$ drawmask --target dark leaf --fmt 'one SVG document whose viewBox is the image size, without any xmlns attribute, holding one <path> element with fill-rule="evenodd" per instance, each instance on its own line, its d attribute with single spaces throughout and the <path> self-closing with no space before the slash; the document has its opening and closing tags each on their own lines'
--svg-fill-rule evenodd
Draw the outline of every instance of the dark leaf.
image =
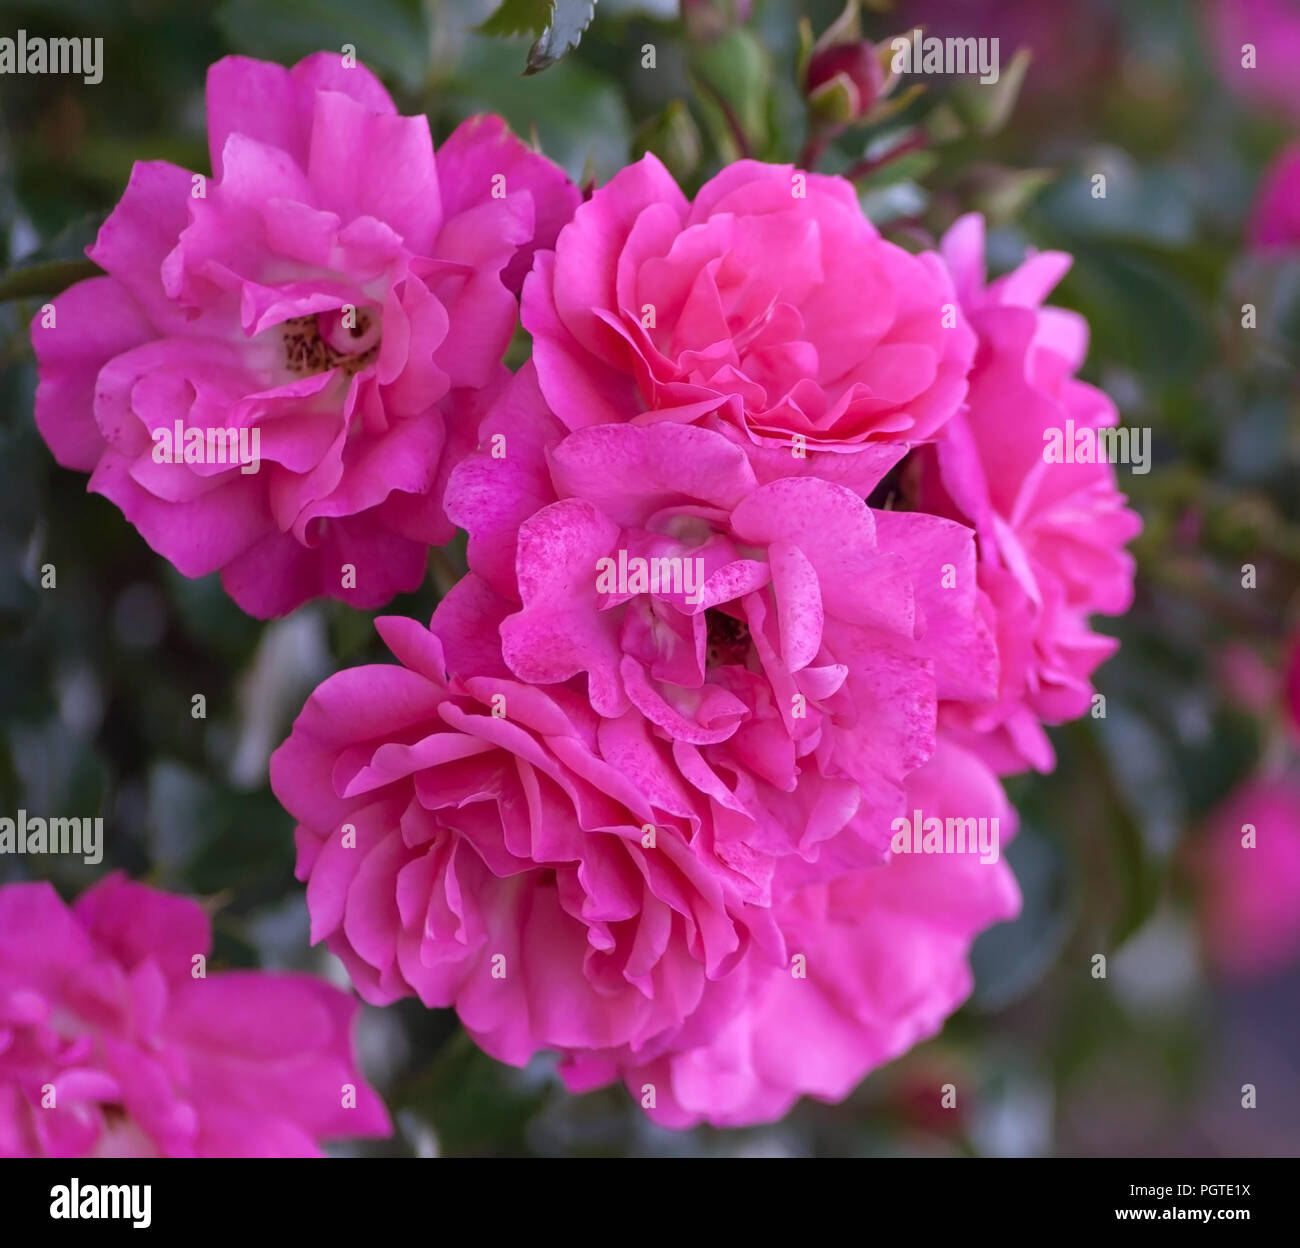
<svg viewBox="0 0 1300 1248">
<path fill-rule="evenodd" d="M 22 298 L 55 296 L 79 281 L 102 274 L 100 268 L 88 259 L 74 260 L 57 260 L 18 265 L 0 276 L 0 301 Z"/>
<path fill-rule="evenodd" d="M 595 14 L 596 0 L 555 0 L 550 24 L 530 49 L 524 74 L 534 74 L 550 66 L 576 47 Z"/>
<path fill-rule="evenodd" d="M 426 73 L 428 40 L 418 7 L 399 0 L 369 0 L 362 6 L 347 0 L 228 0 L 216 13 L 216 22 L 236 50 L 258 57 L 293 61 L 321 49 L 341 52 L 344 42 L 354 45 L 357 61 L 373 71 L 394 76 L 411 88 L 420 85 Z"/>
</svg>

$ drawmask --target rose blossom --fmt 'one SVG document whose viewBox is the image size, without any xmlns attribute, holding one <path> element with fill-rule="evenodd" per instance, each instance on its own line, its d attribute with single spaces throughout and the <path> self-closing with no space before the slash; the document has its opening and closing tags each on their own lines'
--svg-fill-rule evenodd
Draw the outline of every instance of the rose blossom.
<svg viewBox="0 0 1300 1248">
<path fill-rule="evenodd" d="M 1087 324 L 1075 313 L 1042 304 L 1069 266 L 1070 257 L 1050 251 L 1033 256 L 1012 273 L 985 285 L 983 221 L 972 214 L 956 222 L 941 245 L 979 343 L 965 412 L 952 420 L 941 443 L 919 449 L 908 466 L 909 496 L 920 509 L 962 520 L 976 528 L 979 548 L 979 584 L 996 631 L 1001 668 L 999 697 L 992 706 L 945 706 L 942 721 L 1003 773 L 1029 766 L 1050 771 L 1055 758 L 1041 723 L 1061 723 L 1087 712 L 1092 695 L 1091 673 L 1117 647 L 1115 640 L 1090 631 L 1089 614 L 1123 614 L 1132 599 L 1134 560 L 1122 547 L 1140 531 L 1140 521 L 1117 489 L 1115 469 L 1108 463 L 1047 463 L 1045 456 L 1045 431 L 1110 427 L 1119 416 L 1106 394 L 1074 377 L 1087 349 Z"/>
<path fill-rule="evenodd" d="M 377 627 L 400 664 L 367 666 L 334 675 L 315 691 L 270 765 L 274 792 L 297 819 L 298 877 L 306 881 L 313 941 L 324 939 L 347 966 L 363 998 L 380 1005 L 415 993 L 427 1007 L 454 1005 L 474 1040 L 497 1059 L 520 1065 L 541 1048 L 575 1051 L 622 1046 L 654 1053 L 670 1042 L 707 1041 L 730 1016 L 745 981 L 731 972 L 747 956 L 775 963 L 783 958 L 780 936 L 752 881 L 712 853 L 717 832 L 706 803 L 695 801 L 636 716 L 603 722 L 573 689 L 532 687 L 513 680 L 491 652 L 494 620 L 480 584 L 466 579 L 441 604 L 432 631 L 406 618 L 383 617 Z M 475 676 L 448 679 L 446 655 Z"/>
<path fill-rule="evenodd" d="M 493 636 L 502 606 L 485 583 L 470 577 L 443 600 L 430 629 L 394 616 L 377 623 L 399 664 L 364 667 L 332 676 L 313 695 L 271 763 L 274 792 L 298 819 L 299 876 L 306 881 L 313 933 L 345 961 L 362 996 L 378 1005 L 414 993 L 428 1006 L 454 1006 L 474 1040 L 497 1059 L 521 1066 L 541 1048 L 560 1052 L 562 1077 L 577 1092 L 624 1076 L 634 1096 L 665 1126 L 707 1120 L 722 1126 L 773 1120 L 803 1093 L 839 1100 L 871 1069 L 935 1032 L 970 991 L 969 944 L 979 929 L 1015 914 L 1019 895 L 1006 865 L 967 856 L 907 856 L 770 896 L 723 847 L 725 802 L 700 794 L 636 711 L 603 720 L 571 685 L 529 686 L 510 677 Z M 1015 819 L 993 774 L 973 755 L 945 743 L 932 762 L 909 776 L 905 800 L 932 815 L 1000 819 L 1005 840 Z M 481 674 L 448 677 L 448 667 Z"/>
<path fill-rule="evenodd" d="M 500 362 L 517 320 L 516 290 L 535 246 L 549 246 L 578 199 L 562 173 L 509 135 L 497 117 L 469 119 L 434 153 L 427 117 L 401 117 L 370 72 L 321 52 L 292 68 L 231 56 L 212 66 L 206 87 L 212 179 L 160 162 L 137 163 L 125 194 L 87 253 L 109 274 L 72 286 L 32 323 L 40 376 L 36 407 L 37 426 L 62 465 L 91 473 L 89 488 L 113 501 L 151 546 L 189 577 L 220 570 L 225 588 L 246 611 L 266 618 L 320 594 L 370 608 L 419 585 L 430 545 L 452 536 L 441 506 L 441 484 L 454 461 L 473 445 L 478 409 L 504 377 Z M 344 564 L 355 568 L 355 587 L 345 583 Z"/>
<path fill-rule="evenodd" d="M 878 860 L 891 818 L 900 813 L 906 776 L 933 753 L 937 699 L 991 700 L 996 690 L 996 654 L 976 604 L 972 532 L 941 517 L 873 510 L 846 488 L 810 476 L 760 482 L 741 446 L 713 429 L 672 422 L 590 425 L 569 433 L 547 410 L 531 366 L 526 366 L 482 424 L 485 451 L 467 458 L 451 477 L 448 511 L 469 533 L 470 577 L 501 602 L 500 645 L 505 665 L 518 680 L 549 687 L 576 680 L 595 713 L 612 721 L 635 713 L 672 752 L 672 765 L 695 790 L 721 806 L 717 853 L 766 888 L 781 858 L 782 883 L 831 875 Z M 601 588 L 597 568 L 625 557 L 695 569 L 697 593 L 687 585 Z"/>
<path fill-rule="evenodd" d="M 608 423 L 697 423 L 719 430 L 745 449 L 761 481 L 810 471 L 867 494 L 910 443 L 932 438 L 964 398 L 974 339 L 956 308 L 949 279 L 937 255 L 913 256 L 882 239 L 863 213 L 848 181 L 743 159 L 723 169 L 689 202 L 657 159 L 649 154 L 598 189 L 560 233 L 553 254 L 541 252 L 524 288 L 521 316 L 534 341 L 534 361 L 545 400 L 567 430 Z"/>
<path fill-rule="evenodd" d="M 193 977 L 196 955 L 209 955 L 212 932 L 199 904 L 113 876 L 95 885 L 68 908 L 47 883 L 25 883 L 0 886 L 0 1156 L 318 1156 L 319 1141 L 332 1138 L 388 1135 L 392 1131 L 383 1103 L 360 1076 L 349 1039 L 357 1002 L 334 987 L 310 976 L 231 971 Z"/>
</svg>

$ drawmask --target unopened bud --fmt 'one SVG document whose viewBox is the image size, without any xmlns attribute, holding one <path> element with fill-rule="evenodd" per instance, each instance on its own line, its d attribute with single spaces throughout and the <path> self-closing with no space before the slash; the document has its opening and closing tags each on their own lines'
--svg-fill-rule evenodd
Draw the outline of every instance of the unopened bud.
<svg viewBox="0 0 1300 1248">
<path fill-rule="evenodd" d="M 805 86 L 809 98 L 815 102 L 834 95 L 843 102 L 835 111 L 848 114 L 835 119 L 846 122 L 859 120 L 866 116 L 883 92 L 884 72 L 873 45 L 869 41 L 857 40 L 852 42 L 836 43 L 813 53 L 808 65 Z"/>
</svg>

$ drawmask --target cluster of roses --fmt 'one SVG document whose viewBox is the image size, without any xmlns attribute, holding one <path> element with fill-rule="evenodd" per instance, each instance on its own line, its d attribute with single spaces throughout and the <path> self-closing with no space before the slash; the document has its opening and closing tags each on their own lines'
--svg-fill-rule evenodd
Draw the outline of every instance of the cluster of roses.
<svg viewBox="0 0 1300 1248">
<path fill-rule="evenodd" d="M 1114 645 L 1089 629 L 1088 614 L 1126 609 L 1133 568 L 1122 548 L 1138 528 L 1107 464 L 1044 463 L 1044 430 L 1114 424 L 1118 414 L 1102 392 L 1075 379 L 1088 336 L 1079 317 L 1042 304 L 1069 262 L 1049 252 L 986 284 L 981 221 L 959 220 L 937 254 L 913 255 L 879 237 L 845 180 L 749 161 L 729 165 L 690 201 L 651 155 L 587 197 L 491 118 L 466 121 L 435 154 L 425 117 L 401 118 L 374 77 L 322 53 L 291 69 L 234 58 L 212 68 L 207 93 L 214 176 L 209 183 L 164 164 L 141 165 L 90 254 L 109 274 L 69 289 L 33 328 L 41 375 L 36 421 L 61 464 L 80 469 L 182 573 L 213 573 L 249 613 L 273 616 L 321 594 L 370 608 L 420 584 L 431 546 L 467 531 L 469 572 L 440 603 L 430 625 L 389 615 L 377 627 L 398 662 L 339 672 L 316 690 L 271 764 L 272 788 L 293 815 L 313 934 L 342 959 L 363 999 L 451 1006 L 487 1053 L 516 1065 L 547 1049 L 575 1091 L 621 1080 L 659 1123 L 735 1125 L 777 1119 L 803 1094 L 842 1099 L 867 1071 L 935 1032 L 970 990 L 969 943 L 1020 904 L 1009 868 L 968 854 L 891 856 L 891 823 L 902 814 L 1014 821 L 998 776 L 1053 761 L 1043 727 L 1086 712 L 1092 672 Z M 154 460 L 154 430 L 258 427 L 264 470 Z M 598 588 L 597 567 L 634 561 L 699 569 L 696 593 L 675 582 Z M 532 358 L 513 376 L 500 363 L 519 322 L 532 338 Z"/>
</svg>

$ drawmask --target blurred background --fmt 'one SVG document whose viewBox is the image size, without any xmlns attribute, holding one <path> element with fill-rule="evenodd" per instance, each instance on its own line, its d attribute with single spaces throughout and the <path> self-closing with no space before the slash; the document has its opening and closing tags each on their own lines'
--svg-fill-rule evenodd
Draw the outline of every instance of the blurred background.
<svg viewBox="0 0 1300 1248">
<path fill-rule="evenodd" d="M 451 1014 L 408 1003 L 363 1013 L 362 1060 L 394 1112 L 399 1134 L 365 1151 L 407 1154 L 1300 1155 L 1300 170 L 1269 173 L 1300 138 L 1300 0 L 903 0 L 863 4 L 862 32 L 879 41 L 923 24 L 928 34 L 1000 39 L 1000 83 L 939 79 L 810 132 L 799 21 L 816 37 L 840 16 L 839 4 L 756 0 L 602 0 L 578 48 L 539 74 L 521 75 L 533 37 L 476 34 L 498 0 L 43 0 L 0 4 L 0 34 L 103 37 L 103 82 L 65 76 L 0 76 L 0 809 L 105 817 L 104 863 L 0 857 L 0 881 L 46 873 L 70 897 L 111 868 L 206 900 L 215 917 L 215 965 L 311 968 L 346 983 L 330 956 L 310 948 L 303 890 L 293 877 L 292 822 L 269 793 L 265 764 L 312 687 L 335 668 L 383 658 L 366 612 L 316 603 L 267 626 L 242 615 L 212 578 L 189 582 L 154 555 L 107 500 L 86 494 L 84 476 L 58 469 L 31 422 L 36 379 L 26 325 L 43 300 L 92 270 L 81 253 L 123 190 L 133 160 L 164 159 L 208 173 L 202 88 L 207 65 L 231 51 L 284 62 L 351 42 L 406 112 L 428 112 L 438 140 L 470 112 L 494 110 L 582 181 L 603 181 L 640 152 L 655 150 L 689 191 L 742 152 L 785 163 L 821 150 L 820 169 L 853 173 L 869 216 L 904 246 L 925 247 L 963 210 L 988 215 L 992 268 L 1009 269 L 1028 247 L 1066 249 L 1077 261 L 1054 299 L 1087 315 L 1094 336 L 1085 376 L 1110 392 L 1128 425 L 1153 429 L 1150 474 L 1118 473 L 1143 521 L 1135 608 L 1123 620 L 1096 622 L 1124 644 L 1098 675 L 1108 714 L 1053 730 L 1057 771 L 1008 781 L 1023 829 L 1007 852 L 1026 896 L 1022 918 L 982 935 L 975 948 L 976 992 L 939 1037 L 872 1075 L 839 1107 L 804 1101 L 783 1123 L 747 1131 L 674 1133 L 652 1127 L 621 1088 L 571 1098 L 543 1059 L 518 1072 L 479 1054 Z M 456 551 L 435 557 L 425 589 L 385 609 L 425 619 L 458 569 Z M 940 1110 L 938 1086 L 952 1080 L 966 1091 L 956 1112 Z M 1240 850 L 1242 822 L 1259 824 L 1260 849 Z M 1108 179 L 1104 201 L 1089 193 L 1095 173 Z M 206 696 L 207 718 L 191 718 L 193 695 Z M 1242 44 L 1256 45 L 1257 67 L 1242 67 Z"/>
</svg>

